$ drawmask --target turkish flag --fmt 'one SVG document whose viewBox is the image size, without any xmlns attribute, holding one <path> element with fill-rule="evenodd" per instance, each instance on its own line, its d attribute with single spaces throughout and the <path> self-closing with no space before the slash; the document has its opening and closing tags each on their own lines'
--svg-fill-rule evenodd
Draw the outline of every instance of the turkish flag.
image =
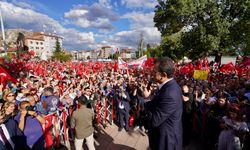
<svg viewBox="0 0 250 150">
<path fill-rule="evenodd" d="M 240 76 L 244 74 L 247 75 L 249 75 L 250 73 L 250 58 L 249 58 L 247 59 L 246 59 L 240 63 L 241 64 L 236 65 L 236 69 L 238 73 L 239 76 L 240 74 Z"/>
<path fill-rule="evenodd" d="M 17 80 L 9 75 L 9 74 L 6 70 L 6 69 L 1 66 L 0 67 L 0 83 L 2 84 L 6 84 L 6 81 L 10 81 L 14 83 L 18 81 Z"/>
</svg>

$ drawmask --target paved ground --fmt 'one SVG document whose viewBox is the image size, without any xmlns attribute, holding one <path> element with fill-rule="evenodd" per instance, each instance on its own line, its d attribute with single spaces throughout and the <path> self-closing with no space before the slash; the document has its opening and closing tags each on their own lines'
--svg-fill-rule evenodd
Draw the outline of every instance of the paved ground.
<svg viewBox="0 0 250 150">
<path fill-rule="evenodd" d="M 148 150 L 149 148 L 148 139 L 147 135 L 143 135 L 140 129 L 139 129 L 135 131 L 131 130 L 132 131 L 126 132 L 123 128 L 123 130 L 119 132 L 118 129 L 119 128 L 115 125 L 107 125 L 109 126 L 104 129 L 103 127 L 100 127 L 99 131 L 96 134 L 97 138 L 95 138 L 95 146 L 96 150 Z M 63 150 L 75 150 L 73 143 L 70 143 L 70 147 L 68 142 L 67 147 L 62 145 L 63 146 L 58 149 Z M 84 150 L 86 150 L 88 149 L 85 144 L 83 146 Z"/>
<path fill-rule="evenodd" d="M 96 149 L 99 150 L 147 150 L 149 146 L 148 145 L 148 137 L 141 134 L 140 130 L 132 131 L 134 130 L 127 132 L 124 130 L 118 132 L 118 127 L 115 125 L 109 125 L 108 127 L 104 129 L 102 127 L 100 130 L 98 134 L 97 133 L 96 144 Z"/>
<path fill-rule="evenodd" d="M 99 131 L 95 134 L 98 138 L 95 138 L 95 146 L 96 150 L 149 150 L 148 138 L 147 135 L 143 135 L 141 130 L 139 129 L 135 131 L 131 130 L 132 131 L 126 132 L 127 131 L 123 130 L 120 132 L 118 132 L 118 128 L 115 124 L 113 125 L 107 125 L 109 126 L 104 129 L 103 127 L 100 127 Z M 188 146 L 183 149 L 185 150 L 204 150 L 206 149 L 201 143 L 200 139 L 197 136 L 196 139 L 192 138 L 189 145 Z M 65 145 L 68 145 L 67 147 L 62 145 L 63 146 L 58 149 L 61 150 L 75 150 L 74 145 L 73 143 L 70 143 L 71 147 L 69 143 Z M 88 150 L 88 149 L 84 143 L 83 146 L 84 150 Z"/>
</svg>

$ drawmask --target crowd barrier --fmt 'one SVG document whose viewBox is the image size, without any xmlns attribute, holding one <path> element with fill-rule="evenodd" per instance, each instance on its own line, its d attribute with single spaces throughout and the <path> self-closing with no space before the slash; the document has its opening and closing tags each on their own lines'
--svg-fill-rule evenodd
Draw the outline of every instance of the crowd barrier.
<svg viewBox="0 0 250 150">
<path fill-rule="evenodd" d="M 59 146 L 61 142 L 65 143 L 69 138 L 69 133 L 70 127 L 68 123 L 67 122 L 68 117 L 70 117 L 70 112 L 72 112 L 72 110 L 68 109 L 64 108 L 66 109 L 60 109 L 55 112 L 45 116 L 46 123 L 42 125 L 45 139 L 46 147 L 48 149 L 49 149 L 54 146 Z"/>
<path fill-rule="evenodd" d="M 115 106 L 114 98 L 110 98 L 110 101 L 108 98 L 105 98 L 101 99 L 101 101 L 97 101 L 96 104 L 95 108 L 96 108 L 97 124 L 99 125 L 101 124 L 105 126 L 107 123 L 108 121 L 110 124 L 114 124 L 113 123 L 115 116 L 115 109 L 114 104 Z"/>
<path fill-rule="evenodd" d="M 69 136 L 69 131 L 71 131 L 69 120 L 71 115 L 72 115 L 72 108 L 62 108 L 64 109 L 59 109 L 55 112 L 45 116 L 46 123 L 42 125 L 44 134 L 46 146 L 47 149 L 51 149 L 51 147 L 58 146 L 62 143 L 66 144 L 66 141 L 68 141 L 70 137 Z M 96 114 L 97 124 L 100 125 L 106 126 L 107 123 L 112 124 L 113 124 L 116 115 L 115 104 L 116 104 L 114 98 L 104 98 L 99 101 L 96 101 L 95 107 L 94 107 Z"/>
</svg>

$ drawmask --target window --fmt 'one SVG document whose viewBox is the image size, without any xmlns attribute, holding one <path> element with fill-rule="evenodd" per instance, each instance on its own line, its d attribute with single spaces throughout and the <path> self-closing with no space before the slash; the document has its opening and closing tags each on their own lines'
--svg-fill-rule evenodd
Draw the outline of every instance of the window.
<svg viewBox="0 0 250 150">
<path fill-rule="evenodd" d="M 39 49 L 39 47 L 36 47 L 36 49 Z"/>
<path fill-rule="evenodd" d="M 40 42 L 40 45 L 43 45 L 43 42 Z"/>
<path fill-rule="evenodd" d="M 39 42 L 36 42 L 36 45 L 39 45 Z"/>
<path fill-rule="evenodd" d="M 29 49 L 32 50 L 33 48 L 33 46 L 30 46 Z"/>
<path fill-rule="evenodd" d="M 30 44 L 33 44 L 33 41 L 30 41 Z"/>
<path fill-rule="evenodd" d="M 42 46 L 41 49 L 44 49 Z"/>
</svg>

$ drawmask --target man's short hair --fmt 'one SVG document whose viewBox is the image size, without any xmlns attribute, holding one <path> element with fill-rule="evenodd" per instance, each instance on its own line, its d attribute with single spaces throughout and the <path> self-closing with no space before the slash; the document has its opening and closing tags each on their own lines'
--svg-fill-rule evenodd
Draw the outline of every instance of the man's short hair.
<svg viewBox="0 0 250 150">
<path fill-rule="evenodd" d="M 81 96 L 77 99 L 78 103 L 82 105 L 86 105 L 87 103 L 87 97 L 83 95 Z"/>
<path fill-rule="evenodd" d="M 155 63 L 157 64 L 157 63 L 159 64 L 158 69 L 158 71 L 163 73 L 164 72 L 167 74 L 168 78 L 172 78 L 174 76 L 174 72 L 175 70 L 173 60 L 168 57 L 161 57 L 157 58 Z"/>
<path fill-rule="evenodd" d="M 45 89 L 44 87 L 44 92 L 48 92 L 52 94 L 54 93 L 54 89 L 51 87 L 46 87 Z"/>
</svg>

